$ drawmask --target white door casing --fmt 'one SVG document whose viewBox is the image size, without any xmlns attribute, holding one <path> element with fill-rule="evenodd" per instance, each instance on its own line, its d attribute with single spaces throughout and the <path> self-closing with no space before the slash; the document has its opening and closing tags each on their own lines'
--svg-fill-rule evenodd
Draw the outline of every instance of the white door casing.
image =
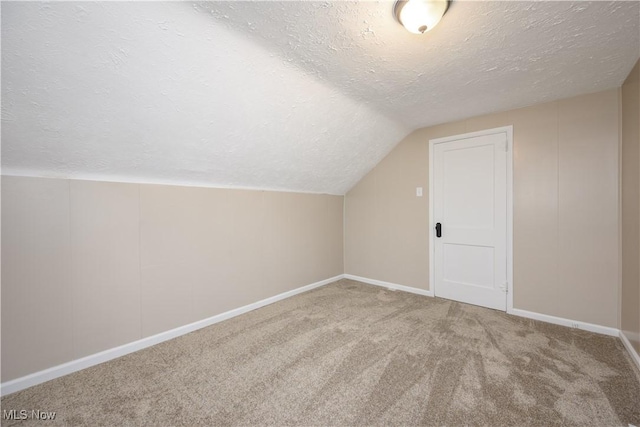
<svg viewBox="0 0 640 427">
<path fill-rule="evenodd" d="M 435 296 L 505 311 L 512 308 L 512 290 L 509 285 L 512 281 L 512 199 L 512 126 L 433 140 L 430 141 L 430 278 Z M 437 237 L 436 226 L 441 223 L 441 237 Z"/>
</svg>

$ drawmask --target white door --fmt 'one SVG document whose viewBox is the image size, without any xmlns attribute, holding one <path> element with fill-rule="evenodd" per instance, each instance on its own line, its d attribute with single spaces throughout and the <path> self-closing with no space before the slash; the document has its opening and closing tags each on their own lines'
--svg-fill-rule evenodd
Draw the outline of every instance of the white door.
<svg viewBox="0 0 640 427">
<path fill-rule="evenodd" d="M 433 168 L 432 181 L 432 224 L 434 228 L 432 240 L 435 296 L 505 311 L 507 306 L 507 158 L 508 144 L 507 133 L 504 129 L 497 133 L 454 139 L 432 141 Z"/>
</svg>

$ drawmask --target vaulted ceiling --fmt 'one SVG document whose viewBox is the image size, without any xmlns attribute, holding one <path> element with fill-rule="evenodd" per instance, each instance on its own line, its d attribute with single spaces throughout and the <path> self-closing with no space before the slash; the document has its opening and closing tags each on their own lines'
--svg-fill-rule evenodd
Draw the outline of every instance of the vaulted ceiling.
<svg viewBox="0 0 640 427">
<path fill-rule="evenodd" d="M 273 189 L 344 194 L 409 132 L 420 127 L 620 86 L 640 53 L 640 2 L 454 2 L 438 27 L 421 37 L 407 32 L 391 17 L 393 2 L 246 2 L 88 2 L 78 3 L 2 2 L 2 170 L 9 174 Z"/>
</svg>

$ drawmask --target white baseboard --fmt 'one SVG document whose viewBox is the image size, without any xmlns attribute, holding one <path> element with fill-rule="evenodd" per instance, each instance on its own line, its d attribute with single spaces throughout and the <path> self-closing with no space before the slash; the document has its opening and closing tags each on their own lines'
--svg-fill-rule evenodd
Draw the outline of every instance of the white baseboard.
<svg viewBox="0 0 640 427">
<path fill-rule="evenodd" d="M 557 317 L 549 315 L 532 312 L 520 309 L 513 309 L 508 311 L 509 314 L 541 321 L 545 322 L 574 328 L 611 336 L 619 336 L 619 329 L 615 328 L 598 325 L 580 321 Z"/>
<path fill-rule="evenodd" d="M 610 336 L 619 336 L 620 331 L 616 328 L 609 327 L 563 318 L 543 314 L 519 309 L 510 309 L 508 313 L 516 316 L 528 318 L 545 322 L 574 328 L 602 334 Z M 363 277 L 349 274 L 343 274 L 344 278 L 378 286 L 404 291 L 421 295 L 434 297 L 433 291 L 420 289 L 383 281 Z"/>
<path fill-rule="evenodd" d="M 0 396 L 4 396 L 59 377 L 114 359 L 197 330 L 251 311 L 287 298 L 325 285 L 341 279 L 343 275 L 333 277 L 308 285 L 235 309 L 186 325 L 107 350 L 56 366 L 0 384 Z"/>
<path fill-rule="evenodd" d="M 639 370 L 640 370 L 640 356 L 638 353 L 632 345 L 627 337 L 623 331 L 620 331 L 620 332 L 619 336 L 623 344 L 629 353 L 632 359 L 635 363 Z"/>
<path fill-rule="evenodd" d="M 433 297 L 432 291 L 392 283 L 348 274 L 343 274 L 305 286 L 205 319 L 110 349 L 56 366 L 19 378 L 0 384 L 0 396 L 4 396 L 89 367 L 102 363 L 180 336 L 231 318 L 313 289 L 317 288 L 344 278 L 382 287 Z M 517 309 L 511 309 L 509 314 L 564 326 L 576 328 L 607 335 L 619 337 L 640 370 L 640 357 L 624 334 L 618 329 Z"/>
<path fill-rule="evenodd" d="M 374 285 L 407 292 L 421 295 L 433 297 L 433 292 L 429 290 L 425 290 L 417 288 L 406 286 L 388 282 L 372 279 L 348 274 L 343 275 L 344 278 L 362 282 Z"/>
<path fill-rule="evenodd" d="M 508 314 L 540 321 L 553 324 L 579 329 L 610 336 L 620 337 L 625 347 L 640 370 L 640 355 L 636 352 L 623 332 L 616 328 L 608 327 L 590 323 L 552 316 L 520 309 L 510 309 Z M 347 274 L 343 274 L 344 278 L 378 286 L 395 289 L 426 296 L 434 296 L 433 292 L 425 290 L 373 279 Z"/>
<path fill-rule="evenodd" d="M 545 322 L 584 330 L 605 335 L 618 337 L 622 340 L 623 344 L 640 370 L 640 356 L 633 347 L 623 332 L 616 328 L 608 327 L 590 323 L 547 315 L 520 309 L 511 309 L 507 313 L 517 316 Z M 383 287 L 400 290 L 421 295 L 429 296 L 433 297 L 434 295 L 432 291 L 425 290 L 373 279 L 348 274 L 344 274 L 343 278 Z"/>
</svg>

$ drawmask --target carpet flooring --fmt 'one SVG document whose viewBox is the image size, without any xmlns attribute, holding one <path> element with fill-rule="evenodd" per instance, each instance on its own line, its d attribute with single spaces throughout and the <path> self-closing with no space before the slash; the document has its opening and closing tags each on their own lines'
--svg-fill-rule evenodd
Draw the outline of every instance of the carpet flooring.
<svg viewBox="0 0 640 427">
<path fill-rule="evenodd" d="M 455 302 L 395 291 L 347 280 L 342 280 L 155 346 L 2 398 L 2 409 L 56 411 L 55 421 L 3 421 L 1 425 L 181 426 L 212 425 L 281 426 L 416 425 L 563 426 L 580 425 L 615 426 L 640 425 L 640 376 L 619 339 L 507 315 L 501 312 Z"/>
</svg>

